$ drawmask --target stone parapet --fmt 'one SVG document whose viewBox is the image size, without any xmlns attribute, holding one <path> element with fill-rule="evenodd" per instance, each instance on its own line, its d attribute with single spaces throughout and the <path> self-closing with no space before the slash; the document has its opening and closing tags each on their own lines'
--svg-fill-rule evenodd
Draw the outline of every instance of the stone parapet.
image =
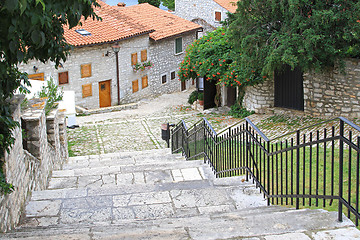
<svg viewBox="0 0 360 240">
<path fill-rule="evenodd" d="M 243 101 L 243 105 L 247 110 L 254 111 L 257 113 L 263 113 L 266 108 L 269 108 L 274 106 L 274 83 L 273 79 L 270 79 L 260 84 L 252 86 L 249 86 L 245 87 L 245 93 Z"/>
<path fill-rule="evenodd" d="M 14 186 L 14 191 L 8 195 L 0 196 L 0 231 L 7 231 L 14 228 L 19 222 L 26 200 L 33 190 L 42 190 L 47 187 L 49 178 L 53 169 L 61 169 L 62 164 L 68 159 L 67 141 L 65 117 L 64 113 L 60 112 L 56 109 L 50 112 L 49 116 L 45 116 L 45 109 L 46 99 L 37 99 L 29 100 L 29 106 L 22 114 L 20 106 L 23 100 L 23 96 L 15 96 L 11 102 L 11 107 L 13 114 L 13 119 L 20 123 L 20 128 L 14 129 L 13 134 L 15 141 L 10 152 L 5 154 L 4 172 L 7 182 Z"/>
</svg>

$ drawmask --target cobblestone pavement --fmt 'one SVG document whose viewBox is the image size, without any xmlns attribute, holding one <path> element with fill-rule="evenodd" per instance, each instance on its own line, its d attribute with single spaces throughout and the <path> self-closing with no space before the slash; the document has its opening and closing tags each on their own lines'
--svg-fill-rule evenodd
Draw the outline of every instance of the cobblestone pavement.
<svg viewBox="0 0 360 240">
<path fill-rule="evenodd" d="M 161 138 L 161 132 L 160 125 L 167 122 L 172 123 L 178 123 L 182 118 L 189 127 L 203 117 L 206 117 L 216 131 L 222 129 L 241 120 L 228 115 L 227 114 L 229 107 L 215 109 L 210 112 L 206 113 L 191 109 L 187 101 L 189 95 L 192 90 L 163 95 L 154 99 L 141 101 L 137 109 L 133 109 L 121 111 L 77 117 L 77 122 L 80 127 L 73 130 L 68 130 L 70 156 L 76 156 L 89 155 L 115 152 L 120 151 L 138 151 L 165 148 L 167 144 Z M 294 111 L 281 111 L 275 110 L 270 111 L 266 114 L 254 114 L 249 117 L 269 139 L 273 138 L 298 129 L 324 121 L 326 119 L 309 117 L 300 112 Z M 321 135 L 323 132 L 323 128 L 331 125 L 327 124 L 319 127 Z M 360 124 L 360 119 L 350 119 L 357 124 Z"/>
<path fill-rule="evenodd" d="M 240 120 L 229 116 L 226 113 L 228 109 L 220 109 L 212 113 L 205 114 L 192 109 L 187 102 L 188 96 L 191 91 L 166 94 L 154 99 L 140 102 L 138 109 L 133 109 L 116 112 L 77 117 L 77 124 L 81 126 L 75 130 L 68 129 L 69 147 L 71 156 L 93 155 L 94 154 L 109 153 L 120 151 L 138 151 L 165 148 L 167 143 L 161 139 L 161 132 L 160 125 L 167 122 L 172 123 L 177 123 L 182 119 L 190 126 L 201 119 L 202 117 L 206 117 L 216 130 L 232 124 Z"/>
</svg>

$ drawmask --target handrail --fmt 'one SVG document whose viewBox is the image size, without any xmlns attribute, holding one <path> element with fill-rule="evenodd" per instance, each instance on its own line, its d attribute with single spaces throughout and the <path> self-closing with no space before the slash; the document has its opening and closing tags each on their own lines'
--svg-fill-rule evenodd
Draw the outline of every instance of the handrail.
<svg viewBox="0 0 360 240">
<path fill-rule="evenodd" d="M 338 117 L 307 126 L 271 139 L 269 139 L 248 117 L 217 133 L 205 117 L 188 128 L 182 119 L 171 134 L 173 152 L 182 152 L 186 159 L 197 159 L 202 156 L 205 162 L 209 163 L 217 177 L 226 177 L 238 174 L 246 174 L 246 180 L 250 176 L 267 198 L 268 204 L 286 201 L 286 204 L 296 205 L 298 210 L 301 198 L 303 205 L 311 206 L 311 201 L 315 201 L 317 207 L 319 199 L 325 203 L 326 199 L 338 199 L 338 220 L 342 221 L 343 206 L 347 208 L 347 215 L 355 218 L 357 226 L 360 219 L 360 201 L 351 200 L 354 194 L 360 199 L 360 149 L 360 127 L 343 117 Z M 344 135 L 344 123 L 357 131 L 355 136 L 348 127 Z M 319 128 L 313 128 L 325 124 L 324 131 L 319 135 Z M 325 186 L 331 187 L 331 192 L 329 189 L 325 191 Z M 305 129 L 311 129 L 311 131 L 302 133 Z M 330 126 L 326 124 L 338 120 Z M 305 185 L 309 185 L 309 190 L 305 190 Z M 334 171 L 338 164 L 339 170 Z M 283 193 L 283 183 L 286 190 Z M 312 135 L 315 129 L 317 134 Z M 335 148 L 338 153 L 334 153 Z M 222 134 L 228 131 L 226 135 Z"/>
</svg>

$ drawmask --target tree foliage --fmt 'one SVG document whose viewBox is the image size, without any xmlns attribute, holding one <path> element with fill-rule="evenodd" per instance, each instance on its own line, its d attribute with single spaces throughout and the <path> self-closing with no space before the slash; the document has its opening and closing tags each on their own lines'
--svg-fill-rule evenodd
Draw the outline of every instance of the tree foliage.
<svg viewBox="0 0 360 240">
<path fill-rule="evenodd" d="M 156 7 L 159 7 L 161 2 L 160 0 L 138 0 L 138 2 L 139 4 L 144 3 L 150 3 L 148 4 L 152 5 Z"/>
<path fill-rule="evenodd" d="M 170 10 L 175 11 L 175 0 L 161 0 L 162 4 Z"/>
<path fill-rule="evenodd" d="M 229 40 L 235 51 L 239 53 L 234 60 L 236 60 L 239 68 L 239 78 L 250 79 L 255 83 L 261 80 L 262 76 L 272 75 L 275 69 L 280 69 L 285 63 L 293 67 L 299 67 L 304 71 L 312 70 L 325 71 L 337 64 L 342 66 L 344 58 L 348 56 L 359 56 L 360 38 L 360 1 L 355 0 L 259 0 L 243 0 L 238 2 L 238 8 L 235 14 L 230 14 L 229 23 Z"/>
<path fill-rule="evenodd" d="M 11 190 L 12 186 L 5 181 L 5 177 L 2 171 L 5 151 L 9 151 L 11 146 L 14 142 L 11 132 L 19 124 L 12 119 L 10 109 L 9 100 L 18 88 L 25 90 L 24 85 L 28 84 L 27 75 L 18 71 L 17 65 L 23 62 L 25 63 L 31 59 L 36 59 L 42 62 L 53 61 L 58 65 L 61 60 L 65 61 L 70 47 L 65 41 L 63 34 L 64 33 L 63 26 L 66 25 L 71 28 L 79 24 L 81 18 L 98 18 L 94 11 L 93 7 L 99 6 L 95 0 L 0 0 L 0 108 L 0 193 L 7 193 Z"/>
</svg>

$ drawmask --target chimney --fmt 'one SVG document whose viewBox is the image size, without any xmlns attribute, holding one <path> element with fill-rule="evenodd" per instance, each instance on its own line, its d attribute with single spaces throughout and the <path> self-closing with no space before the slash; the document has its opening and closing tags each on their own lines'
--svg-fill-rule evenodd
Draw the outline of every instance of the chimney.
<svg viewBox="0 0 360 240">
<path fill-rule="evenodd" d="M 119 7 L 125 7 L 127 5 L 125 3 L 121 2 L 120 2 L 116 5 Z"/>
</svg>

